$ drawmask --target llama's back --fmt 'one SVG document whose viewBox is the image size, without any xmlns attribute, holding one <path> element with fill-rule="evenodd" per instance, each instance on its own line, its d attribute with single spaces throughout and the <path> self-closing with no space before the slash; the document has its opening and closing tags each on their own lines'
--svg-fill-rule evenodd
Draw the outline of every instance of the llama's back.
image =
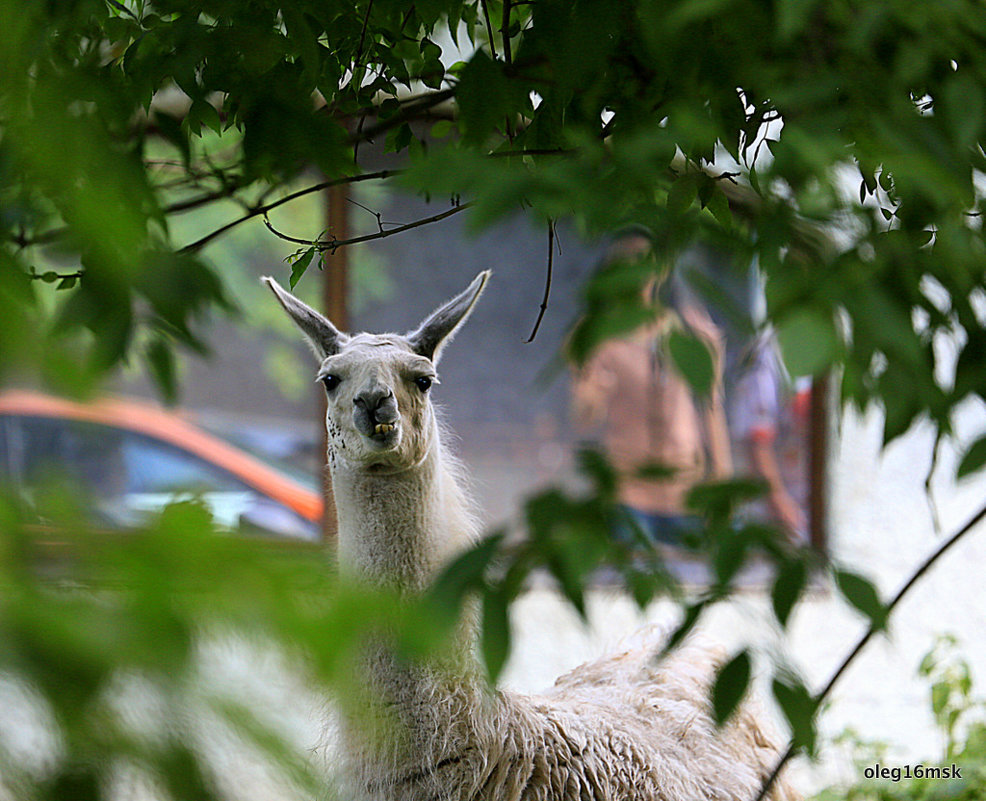
<svg viewBox="0 0 986 801">
<path fill-rule="evenodd" d="M 760 717 L 750 704 L 743 705 L 729 724 L 718 730 L 709 713 L 709 685 L 720 654 L 704 645 L 691 643 L 658 661 L 663 638 L 582 666 L 560 678 L 550 691 L 540 696 L 503 696 L 520 721 L 513 742 L 518 776 L 508 782 L 523 791 L 519 795 L 490 793 L 488 798 L 516 798 L 528 801 L 591 799 L 626 801 L 753 801 L 780 754 L 760 724 Z M 776 801 L 795 801 L 799 796 L 782 781 L 769 796 Z"/>
</svg>

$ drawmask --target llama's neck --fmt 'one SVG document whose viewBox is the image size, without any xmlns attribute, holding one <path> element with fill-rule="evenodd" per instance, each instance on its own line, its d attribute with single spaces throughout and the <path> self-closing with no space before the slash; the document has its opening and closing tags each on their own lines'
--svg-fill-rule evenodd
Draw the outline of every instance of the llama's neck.
<svg viewBox="0 0 986 801">
<path fill-rule="evenodd" d="M 456 758 L 485 718 L 487 691 L 475 652 L 476 617 L 473 605 L 467 605 L 454 646 L 433 663 L 413 665 L 395 657 L 387 646 L 370 644 L 359 667 L 365 691 L 356 714 L 345 721 L 346 747 L 351 759 L 352 778 L 362 793 L 375 784 L 415 775 L 422 765 L 436 765 L 447 759 Z M 348 469 L 337 459 L 332 474 L 337 511 L 340 568 L 368 581 L 392 586 L 411 596 L 425 589 L 443 565 L 474 541 L 475 527 L 454 469 L 435 446 L 420 465 L 397 474 L 381 475 Z M 437 704 L 436 699 L 455 699 Z"/>
<path fill-rule="evenodd" d="M 332 483 L 337 513 L 340 566 L 365 579 L 394 586 L 404 591 L 415 592 L 424 589 L 443 564 L 474 541 L 477 532 L 453 467 L 444 458 L 438 439 L 420 464 L 398 473 L 382 474 L 353 469 L 338 461 L 332 470 Z"/>
</svg>

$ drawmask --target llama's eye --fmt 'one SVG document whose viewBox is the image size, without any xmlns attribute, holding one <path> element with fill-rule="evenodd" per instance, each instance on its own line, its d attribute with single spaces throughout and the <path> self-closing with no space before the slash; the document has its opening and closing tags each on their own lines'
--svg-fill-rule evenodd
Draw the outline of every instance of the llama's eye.
<svg viewBox="0 0 986 801">
<path fill-rule="evenodd" d="M 321 380 L 327 391 L 330 392 L 337 388 L 341 381 L 340 376 L 329 374 L 322 377 Z"/>
<path fill-rule="evenodd" d="M 420 376 L 414 379 L 414 382 L 421 392 L 427 392 L 431 387 L 433 383 L 433 379 L 427 376 Z"/>
</svg>

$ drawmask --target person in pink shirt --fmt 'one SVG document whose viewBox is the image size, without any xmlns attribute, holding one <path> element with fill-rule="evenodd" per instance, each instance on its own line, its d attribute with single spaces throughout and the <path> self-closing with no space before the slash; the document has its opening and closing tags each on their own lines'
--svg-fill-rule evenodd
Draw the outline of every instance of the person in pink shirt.
<svg viewBox="0 0 986 801">
<path fill-rule="evenodd" d="M 573 402 L 575 419 L 585 428 L 595 430 L 608 457 L 620 475 L 618 494 L 621 505 L 651 540 L 676 545 L 701 523 L 686 507 L 686 494 L 698 482 L 712 478 L 728 478 L 733 471 L 722 391 L 723 340 L 718 329 L 702 306 L 683 291 L 675 301 L 664 304 L 653 320 L 624 337 L 601 344 L 573 380 Z M 698 400 L 685 379 L 675 370 L 667 350 L 667 335 L 676 328 L 686 330 L 706 343 L 713 356 L 715 378 L 709 397 Z M 611 251 L 610 259 L 644 258 L 650 251 L 650 243 L 643 235 L 621 238 Z M 657 274 L 644 290 L 646 302 L 655 304 L 670 279 Z M 654 465 L 670 468 L 670 476 L 655 478 L 639 476 L 640 468 Z"/>
</svg>

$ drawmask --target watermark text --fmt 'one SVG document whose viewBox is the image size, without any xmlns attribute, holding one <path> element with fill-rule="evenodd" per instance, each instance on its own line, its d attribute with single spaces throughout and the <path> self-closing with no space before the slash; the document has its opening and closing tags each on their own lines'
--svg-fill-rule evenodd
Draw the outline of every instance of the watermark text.
<svg viewBox="0 0 986 801">
<path fill-rule="evenodd" d="M 875 765 L 864 768 L 863 775 L 865 779 L 882 779 L 894 782 L 913 779 L 962 779 L 961 768 L 954 763 L 948 766 L 927 766 L 923 764 L 895 766 L 891 767 L 876 763 Z"/>
</svg>

